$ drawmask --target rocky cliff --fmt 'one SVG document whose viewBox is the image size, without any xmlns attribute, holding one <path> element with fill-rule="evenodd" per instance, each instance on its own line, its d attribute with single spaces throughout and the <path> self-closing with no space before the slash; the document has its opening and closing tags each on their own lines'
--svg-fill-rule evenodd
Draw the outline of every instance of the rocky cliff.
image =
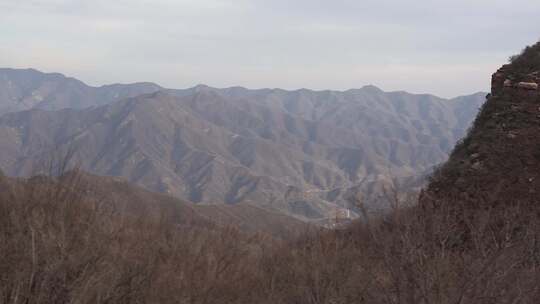
<svg viewBox="0 0 540 304">
<path fill-rule="evenodd" d="M 448 162 L 436 171 L 429 186 L 422 196 L 421 202 L 431 201 L 440 203 L 445 201 L 458 202 L 477 207 L 489 207 L 505 205 L 536 205 L 540 199 L 540 126 L 540 93 L 538 89 L 540 65 L 540 43 L 525 49 L 522 54 L 512 57 L 511 63 L 503 66 L 492 76 L 492 90 L 467 137 L 455 147 Z"/>
</svg>

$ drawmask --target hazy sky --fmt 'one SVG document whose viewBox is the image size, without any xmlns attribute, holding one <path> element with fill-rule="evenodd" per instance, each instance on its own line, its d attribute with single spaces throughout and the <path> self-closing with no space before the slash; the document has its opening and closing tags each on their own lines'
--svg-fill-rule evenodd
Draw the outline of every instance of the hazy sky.
<svg viewBox="0 0 540 304">
<path fill-rule="evenodd" d="M 202 83 L 217 87 L 244 86 L 251 88 L 269 87 L 327 89 L 349 89 L 373 83 L 385 90 L 404 90 L 421 93 L 427 92 L 449 97 L 488 89 L 490 74 L 511 55 L 540 38 L 540 0 L 534 0 L 285 0 L 18 0 L 0 0 L 0 67 L 32 67 L 48 72 L 60 72 L 94 85 L 117 82 L 153 81 L 167 87 L 182 88 Z"/>
</svg>

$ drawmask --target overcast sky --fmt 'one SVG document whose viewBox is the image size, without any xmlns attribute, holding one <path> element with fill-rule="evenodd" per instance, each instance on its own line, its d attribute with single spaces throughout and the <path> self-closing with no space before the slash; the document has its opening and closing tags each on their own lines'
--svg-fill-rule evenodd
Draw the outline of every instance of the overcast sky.
<svg viewBox="0 0 540 304">
<path fill-rule="evenodd" d="M 242 86 L 253 88 L 266 87 L 326 89 L 342 90 L 372 84 L 386 90 L 403 90 L 419 93 L 430 93 L 448 97 L 488 90 L 490 75 L 513 54 L 523 47 L 540 39 L 540 0 L 265 0 L 0 0 L 0 67 L 22 68 L 31 67 L 48 72 L 60 72 L 80 79 L 92 85 L 121 82 L 151 81 L 167 87 L 182 88 L 202 83 L 217 87 Z"/>
</svg>

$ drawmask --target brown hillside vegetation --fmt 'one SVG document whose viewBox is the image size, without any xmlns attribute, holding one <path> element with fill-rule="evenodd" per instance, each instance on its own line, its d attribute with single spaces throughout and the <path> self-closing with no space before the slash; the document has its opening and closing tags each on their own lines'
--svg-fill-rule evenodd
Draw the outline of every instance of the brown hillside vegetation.
<svg viewBox="0 0 540 304">
<path fill-rule="evenodd" d="M 491 217 L 490 212 L 475 212 L 473 221 L 467 223 L 472 230 L 472 244 L 467 247 L 460 246 L 460 222 L 448 208 L 395 210 L 391 215 L 378 219 L 364 221 L 344 230 L 312 232 L 291 241 L 280 241 L 260 233 L 244 233 L 233 227 L 217 226 L 184 209 L 165 204 L 140 204 L 110 199 L 124 194 L 105 197 L 96 195 L 91 185 L 85 183 L 83 178 L 73 174 L 58 180 L 41 177 L 25 180 L 10 180 L 3 177 L 0 186 L 0 302 L 5 303 L 431 303 L 534 303 L 540 295 L 537 282 L 540 278 L 539 250 L 540 224 L 537 217 L 517 207 L 507 210 L 504 224 L 497 228 L 501 231 L 510 232 L 520 229 L 520 234 L 510 233 L 506 239 L 493 239 L 494 230 L 481 224 Z"/>
<path fill-rule="evenodd" d="M 203 221 L 194 220 L 185 226 L 178 219 L 185 216 L 166 206 L 142 206 L 135 208 L 99 199 L 95 196 L 81 191 L 80 179 L 70 175 L 70 179 L 55 181 L 44 178 L 36 178 L 25 181 L 14 181 L 2 180 L 2 195 L 0 205 L 0 249 L 2 257 L 0 261 L 0 303 L 91 303 L 192 302 L 196 299 L 202 304 L 205 297 L 215 297 L 227 290 L 242 287 L 247 278 L 240 277 L 251 254 L 249 244 L 255 240 L 245 237 L 236 229 L 214 229 Z"/>
<path fill-rule="evenodd" d="M 404 202 L 395 201 L 393 211 L 386 215 L 371 219 L 365 212 L 365 219 L 345 229 L 311 232 L 292 240 L 279 241 L 259 233 L 253 234 L 209 223 L 193 214 L 179 213 L 157 204 L 144 204 L 139 208 L 117 208 L 118 204 L 106 196 L 98 199 L 91 187 L 80 182 L 79 178 L 14 180 L 2 178 L 0 185 L 0 303 L 301 303 L 318 304 L 373 303 L 377 304 L 420 303 L 468 304 L 537 303 L 540 296 L 540 220 L 538 205 L 538 161 L 534 134 L 538 127 L 532 107 L 538 108 L 537 91 L 524 88 L 523 79 L 535 75 L 514 75 L 513 65 L 508 65 L 494 75 L 492 93 L 469 135 L 454 151 L 449 162 L 437 172 L 421 198 L 419 207 L 399 208 Z M 195 217 L 188 225 L 181 225 L 191 216 Z M 363 205 L 357 202 L 359 212 L 363 211 Z"/>
</svg>

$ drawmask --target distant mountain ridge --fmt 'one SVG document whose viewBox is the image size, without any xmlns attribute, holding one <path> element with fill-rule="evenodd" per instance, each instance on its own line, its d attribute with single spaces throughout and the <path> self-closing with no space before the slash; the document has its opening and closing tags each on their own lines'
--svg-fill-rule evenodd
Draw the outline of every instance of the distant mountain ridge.
<svg viewBox="0 0 540 304">
<path fill-rule="evenodd" d="M 117 84 L 107 85 L 99 87 L 92 87 L 87 85 L 79 80 L 62 75 L 58 73 L 43 73 L 33 69 L 18 69 L 0 68 L 0 114 L 32 109 L 57 110 L 68 108 L 75 108 L 79 109 L 94 106 L 103 105 L 124 98 L 132 97 L 146 93 L 150 93 L 163 89 L 159 86 L 151 83 Z"/>
<path fill-rule="evenodd" d="M 385 92 L 372 86 L 343 92 L 302 90 L 292 91 L 273 89 L 250 90 L 238 87 L 223 89 L 200 86 L 183 90 L 164 89 L 152 84 L 117 85 L 92 88 L 74 79 L 34 71 L 0 70 L 0 88 L 11 87 L 0 96 L 0 108 L 9 113 L 0 117 L 0 168 L 10 175 L 29 176 L 52 155 L 76 149 L 75 158 L 84 170 L 101 175 L 119 176 L 153 191 L 165 192 L 195 203 L 218 204 L 236 204 L 247 203 L 279 211 L 302 219 L 315 220 L 330 216 L 341 208 L 348 208 L 348 196 L 359 194 L 373 206 L 377 205 L 384 186 L 403 187 L 410 190 L 420 185 L 420 177 L 446 158 L 449 151 L 456 141 L 463 136 L 485 98 L 483 93 L 448 100 L 429 95 L 417 95 L 404 92 Z M 25 80 L 25 73 L 31 74 L 30 80 Z M 19 107 L 29 110 L 14 112 Z M 21 105 L 13 100 L 25 100 Z"/>
</svg>

